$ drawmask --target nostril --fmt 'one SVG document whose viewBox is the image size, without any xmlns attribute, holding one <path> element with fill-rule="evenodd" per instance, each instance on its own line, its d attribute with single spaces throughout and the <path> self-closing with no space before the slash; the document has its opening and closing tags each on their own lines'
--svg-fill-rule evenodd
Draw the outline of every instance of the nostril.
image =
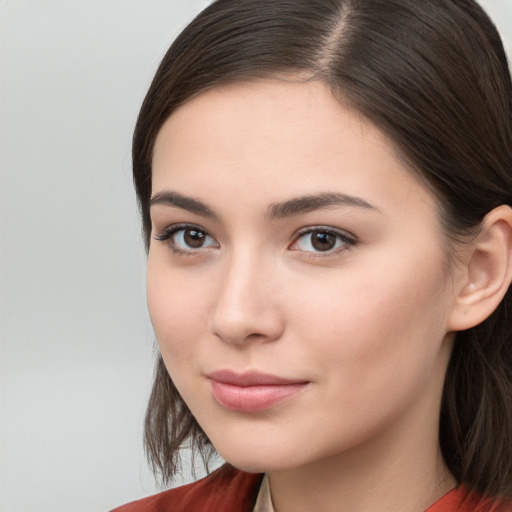
<svg viewBox="0 0 512 512">
<path fill-rule="evenodd" d="M 284 322 L 275 308 L 270 308 L 266 310 L 261 309 L 258 313 L 250 313 L 247 309 L 239 310 L 237 314 L 223 310 L 217 310 L 211 324 L 211 332 L 225 342 L 233 344 L 243 344 L 259 342 L 274 341 L 280 337 L 284 329 Z"/>
</svg>

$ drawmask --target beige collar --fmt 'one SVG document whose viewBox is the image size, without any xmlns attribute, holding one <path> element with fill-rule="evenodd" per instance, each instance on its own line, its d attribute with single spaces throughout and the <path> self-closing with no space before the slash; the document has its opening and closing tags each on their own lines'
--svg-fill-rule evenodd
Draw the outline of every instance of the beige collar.
<svg viewBox="0 0 512 512">
<path fill-rule="evenodd" d="M 273 507 L 268 476 L 265 474 L 262 481 L 258 494 L 257 499 L 253 512 L 275 512 Z"/>
</svg>

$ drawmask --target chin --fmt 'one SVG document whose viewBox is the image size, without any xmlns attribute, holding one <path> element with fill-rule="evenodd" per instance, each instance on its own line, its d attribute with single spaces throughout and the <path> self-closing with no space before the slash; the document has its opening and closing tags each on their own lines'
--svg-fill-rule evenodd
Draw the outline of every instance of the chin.
<svg viewBox="0 0 512 512">
<path fill-rule="evenodd" d="M 278 447 L 270 443 L 261 442 L 252 449 L 248 446 L 226 447 L 222 447 L 216 450 L 226 462 L 243 471 L 250 473 L 266 473 L 282 471 L 297 467 L 305 463 L 297 457 L 298 453 L 297 449 L 292 450 L 291 452 L 281 445 Z"/>
</svg>

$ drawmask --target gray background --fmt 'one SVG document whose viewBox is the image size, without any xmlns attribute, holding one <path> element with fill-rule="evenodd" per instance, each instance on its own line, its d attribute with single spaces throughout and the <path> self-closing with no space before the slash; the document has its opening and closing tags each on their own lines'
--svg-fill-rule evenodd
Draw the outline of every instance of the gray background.
<svg viewBox="0 0 512 512">
<path fill-rule="evenodd" d="M 0 351 L 0 512 L 99 512 L 157 491 L 144 462 L 141 444 L 142 420 L 151 380 L 154 339 L 146 311 L 144 285 L 144 257 L 130 173 L 130 139 L 138 108 L 158 63 L 174 36 L 197 11 L 209 2 L 202 0 L 0 0 Z M 510 53 L 512 46 L 512 0 L 485 0 L 484 4 L 500 27 Z"/>
</svg>

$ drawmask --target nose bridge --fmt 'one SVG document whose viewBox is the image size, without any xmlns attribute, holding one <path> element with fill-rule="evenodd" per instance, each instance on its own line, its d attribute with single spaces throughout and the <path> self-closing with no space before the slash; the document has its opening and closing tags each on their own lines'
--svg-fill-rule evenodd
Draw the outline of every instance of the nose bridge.
<svg viewBox="0 0 512 512">
<path fill-rule="evenodd" d="M 259 253 L 248 248 L 241 248 L 226 258 L 222 274 L 222 281 L 213 314 L 212 325 L 212 331 L 223 340 L 232 343 L 244 343 L 249 339 L 266 341 L 278 338 L 282 330 L 283 325 L 276 302 L 276 297 L 271 297 L 273 271 L 269 259 L 264 257 Z"/>
</svg>

